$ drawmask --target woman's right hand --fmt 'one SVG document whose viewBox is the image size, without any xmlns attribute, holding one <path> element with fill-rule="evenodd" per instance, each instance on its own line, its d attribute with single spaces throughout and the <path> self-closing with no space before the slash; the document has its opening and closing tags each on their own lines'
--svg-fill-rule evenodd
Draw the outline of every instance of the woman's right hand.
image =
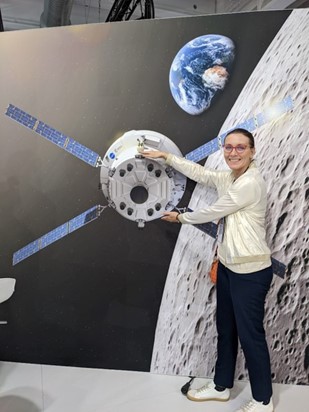
<svg viewBox="0 0 309 412">
<path fill-rule="evenodd" d="M 162 158 L 166 160 L 169 153 L 160 151 L 152 150 L 143 150 L 143 151 L 139 153 L 146 158 L 154 158 L 152 159 Z"/>
</svg>

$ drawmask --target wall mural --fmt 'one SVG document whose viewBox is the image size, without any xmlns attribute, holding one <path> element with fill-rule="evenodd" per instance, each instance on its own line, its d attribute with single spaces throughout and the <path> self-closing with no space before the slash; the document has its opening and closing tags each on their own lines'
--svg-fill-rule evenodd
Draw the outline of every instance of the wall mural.
<svg viewBox="0 0 309 412">
<path fill-rule="evenodd" d="M 304 238 L 305 212 L 303 172 L 308 161 L 308 144 L 303 133 L 308 85 L 305 71 L 308 48 L 305 43 L 308 11 L 254 13 L 94 25 L 5 33 L 0 37 L 1 127 L 1 207 L 0 228 L 1 278 L 14 277 L 18 283 L 14 296 L 0 306 L 1 316 L 7 323 L 0 326 L 1 341 L 0 354 L 2 360 L 120 369 L 209 376 L 213 373 L 214 345 L 214 288 L 206 278 L 212 255 L 212 238 L 199 229 L 169 225 L 159 220 L 162 210 L 189 205 L 194 209 L 214 200 L 216 194 L 194 185 L 159 162 L 143 159 L 138 152 L 145 146 L 167 150 L 200 161 L 209 155 L 206 165 L 222 168 L 220 145 L 225 132 L 243 123 L 256 134 L 258 161 L 270 190 L 268 225 L 269 241 L 277 271 L 267 305 L 267 322 L 276 382 L 308 383 L 308 335 L 306 329 L 306 278 Z M 244 362 L 240 356 L 237 371 L 237 378 L 247 377 Z M 303 151 L 296 153 L 290 151 L 297 140 Z M 282 280 L 282 268 L 288 270 Z"/>
<path fill-rule="evenodd" d="M 308 221 L 308 185 L 309 145 L 305 132 L 308 114 L 308 73 L 306 67 L 309 50 L 307 42 L 309 11 L 293 11 L 255 68 L 222 126 L 222 130 L 230 129 L 238 121 L 244 119 L 254 110 L 259 111 L 264 101 L 271 101 L 274 95 L 282 97 L 290 93 L 294 102 L 293 110 L 287 115 L 256 131 L 257 161 L 268 185 L 269 205 L 267 220 L 268 242 L 275 257 L 287 264 L 287 272 L 284 280 L 274 279 L 266 304 L 266 329 L 271 352 L 273 381 L 283 383 L 308 384 L 309 349 L 308 328 Z M 215 288 L 207 276 L 213 256 L 213 240 L 186 224 L 181 230 L 170 267 L 163 296 L 156 334 L 151 370 L 162 373 L 178 373 L 192 375 L 213 376 L 215 363 L 214 350 L 216 340 L 215 319 Z M 215 194 L 205 187 L 197 186 L 190 203 L 193 210 L 214 202 Z M 206 168 L 224 168 L 224 162 L 222 154 L 213 154 L 206 162 Z M 236 373 L 238 379 L 248 378 L 244 357 L 239 355 Z"/>
</svg>

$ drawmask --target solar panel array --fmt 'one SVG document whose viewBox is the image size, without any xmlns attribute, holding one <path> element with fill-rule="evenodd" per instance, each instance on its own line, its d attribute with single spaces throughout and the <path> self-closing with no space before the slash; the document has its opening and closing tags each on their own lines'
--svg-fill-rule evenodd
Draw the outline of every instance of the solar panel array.
<svg viewBox="0 0 309 412">
<path fill-rule="evenodd" d="M 95 152 L 71 138 L 51 127 L 20 109 L 14 105 L 10 104 L 5 113 L 7 116 L 16 121 L 22 125 L 32 130 L 48 140 L 54 144 L 70 153 L 83 161 L 88 164 L 94 167 L 98 167 L 100 164 L 100 156 Z"/>
<path fill-rule="evenodd" d="M 218 151 L 221 146 L 220 139 L 218 136 L 210 141 L 203 145 L 188 153 L 185 157 L 188 160 L 190 160 L 194 162 L 198 162 L 201 160 Z"/>
<path fill-rule="evenodd" d="M 278 275 L 279 277 L 284 278 L 286 273 L 287 269 L 286 265 L 277 260 L 272 257 L 271 259 L 272 263 L 273 269 L 274 274 Z"/>
<path fill-rule="evenodd" d="M 271 121 L 275 120 L 285 113 L 289 111 L 293 108 L 293 102 L 290 96 L 289 96 L 280 102 L 274 105 L 255 116 L 253 116 L 245 121 L 238 124 L 233 128 L 228 130 L 224 133 L 201 146 L 190 152 L 184 157 L 187 159 L 196 162 L 200 161 L 219 150 L 222 146 L 225 138 L 228 132 L 234 129 L 238 128 L 242 128 L 252 132 L 258 128 Z"/>
<path fill-rule="evenodd" d="M 63 224 L 34 241 L 24 247 L 13 254 L 13 265 L 15 265 L 23 260 L 36 253 L 40 250 L 46 247 L 83 226 L 99 217 L 100 213 L 101 206 L 97 205 L 86 211 Z"/>
<path fill-rule="evenodd" d="M 208 223 L 199 224 L 193 225 L 197 228 L 204 232 L 210 236 L 214 238 L 216 238 L 217 232 L 217 224 L 216 224 L 212 222 L 208 222 Z"/>
</svg>

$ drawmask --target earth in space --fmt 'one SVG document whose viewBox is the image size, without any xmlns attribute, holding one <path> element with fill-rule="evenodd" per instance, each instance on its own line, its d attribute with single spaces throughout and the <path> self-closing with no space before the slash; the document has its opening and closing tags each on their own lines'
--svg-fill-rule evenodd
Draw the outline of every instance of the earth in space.
<svg viewBox="0 0 309 412">
<path fill-rule="evenodd" d="M 183 110 L 192 115 L 197 115 L 203 112 L 209 108 L 213 98 L 218 91 L 223 90 L 228 80 L 235 55 L 235 45 L 231 39 L 221 35 L 211 34 L 201 36 L 192 40 L 179 50 L 171 65 L 169 77 L 169 83 L 172 94 L 176 102 Z"/>
</svg>

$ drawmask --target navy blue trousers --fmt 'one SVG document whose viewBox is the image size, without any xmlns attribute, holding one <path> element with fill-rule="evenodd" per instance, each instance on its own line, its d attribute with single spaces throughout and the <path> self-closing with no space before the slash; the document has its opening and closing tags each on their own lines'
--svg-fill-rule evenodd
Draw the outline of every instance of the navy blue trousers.
<svg viewBox="0 0 309 412">
<path fill-rule="evenodd" d="M 238 349 L 238 339 L 243 350 L 248 370 L 253 398 L 258 401 L 268 401 L 272 395 L 272 388 L 270 362 L 270 358 L 263 325 L 265 298 L 271 284 L 273 273 L 271 266 L 260 271 L 247 274 L 237 274 L 219 263 L 217 281 L 217 312 L 216 319 L 218 336 L 217 353 L 214 382 L 218 385 L 229 388 L 233 387 L 234 376 Z"/>
</svg>

